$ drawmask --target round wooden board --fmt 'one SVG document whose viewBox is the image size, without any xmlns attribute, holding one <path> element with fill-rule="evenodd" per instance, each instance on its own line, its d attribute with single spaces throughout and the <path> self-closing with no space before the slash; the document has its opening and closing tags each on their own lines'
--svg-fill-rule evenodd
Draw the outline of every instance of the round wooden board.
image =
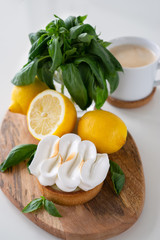
<svg viewBox="0 0 160 240">
<path fill-rule="evenodd" d="M 107 99 L 108 103 L 109 103 L 114 106 L 116 107 L 123 108 L 127 108 L 127 109 L 140 107 L 148 103 L 153 97 L 155 93 L 156 89 L 156 87 L 154 87 L 151 93 L 146 97 L 140 100 L 134 101 L 126 101 L 120 100 L 110 96 Z"/>
<path fill-rule="evenodd" d="M 33 213 L 25 214 L 28 218 L 40 227 L 57 237 L 69 240 L 100 240 L 109 238 L 119 234 L 132 226 L 141 214 L 143 208 L 145 195 L 145 187 L 143 169 L 140 157 L 134 141 L 130 134 L 128 133 L 127 141 L 123 148 L 119 151 L 109 156 L 111 160 L 113 160 L 119 164 L 125 173 L 126 179 L 125 185 L 119 197 L 114 193 L 112 184 L 109 175 L 107 178 L 100 193 L 92 200 L 86 204 L 70 207 L 56 205 L 63 218 L 57 218 L 50 216 L 47 212 L 42 209 Z M 20 210 L 33 199 L 41 196 L 37 186 L 36 179 L 28 173 L 25 161 L 20 164 L 11 168 L 4 173 L 0 173 L 0 186 L 2 190 L 14 205 Z M 25 116 L 8 112 L 3 121 L 0 134 L 0 162 L 2 162 L 13 147 L 18 144 L 37 143 L 29 133 L 27 129 L 26 120 Z"/>
</svg>

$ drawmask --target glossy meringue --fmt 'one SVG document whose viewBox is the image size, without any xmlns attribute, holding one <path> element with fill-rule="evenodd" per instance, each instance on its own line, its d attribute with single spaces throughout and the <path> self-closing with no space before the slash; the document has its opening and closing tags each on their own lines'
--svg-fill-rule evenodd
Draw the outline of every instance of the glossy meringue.
<svg viewBox="0 0 160 240">
<path fill-rule="evenodd" d="M 32 162 L 29 167 L 31 173 L 36 176 L 41 184 L 45 186 L 51 186 L 56 184 L 59 189 L 65 192 L 70 192 L 75 191 L 77 187 L 85 191 L 92 189 L 98 185 L 103 182 L 107 175 L 109 168 L 109 160 L 107 154 L 98 154 L 95 146 L 92 142 L 87 140 L 81 141 L 81 139 L 78 135 L 70 133 L 72 134 L 65 134 L 60 138 L 54 135 L 48 136 L 39 142 L 36 153 Z"/>
</svg>

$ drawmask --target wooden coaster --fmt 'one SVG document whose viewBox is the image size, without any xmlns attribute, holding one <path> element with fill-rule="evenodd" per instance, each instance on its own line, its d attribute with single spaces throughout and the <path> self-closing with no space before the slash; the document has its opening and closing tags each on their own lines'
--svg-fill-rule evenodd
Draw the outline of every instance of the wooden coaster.
<svg viewBox="0 0 160 240">
<path fill-rule="evenodd" d="M 137 220 L 142 212 L 145 196 L 145 184 L 142 164 L 138 150 L 132 136 L 128 133 L 126 144 L 117 152 L 109 155 L 110 160 L 112 160 L 118 163 L 124 172 L 125 176 L 125 184 L 119 196 L 115 194 L 109 174 L 104 182 L 102 189 L 98 195 L 93 199 L 85 204 L 74 206 L 61 206 L 56 204 L 56 206 L 62 216 L 61 218 L 57 218 L 50 215 L 43 209 L 38 210 L 32 213 L 25 214 L 26 217 L 46 231 L 60 238 L 68 240 L 102 240 L 110 238 L 123 232 L 132 226 Z M 4 173 L 0 173 L 0 187 L 5 194 L 9 199 L 20 211 L 32 200 L 41 196 L 35 177 L 29 174 L 26 165 L 27 161 L 25 161 L 9 169 Z M 31 143 L 39 143 L 30 134 L 27 129 L 26 116 L 8 112 L 3 120 L 0 132 L 0 163 L 4 161 L 9 152 L 15 145 Z"/>
<path fill-rule="evenodd" d="M 152 91 L 147 97 L 140 100 L 134 101 L 125 101 L 114 98 L 110 96 L 107 99 L 108 103 L 109 103 L 114 106 L 116 107 L 123 108 L 135 108 L 140 107 L 148 103 L 152 98 L 155 93 L 156 89 L 156 86 Z"/>
</svg>

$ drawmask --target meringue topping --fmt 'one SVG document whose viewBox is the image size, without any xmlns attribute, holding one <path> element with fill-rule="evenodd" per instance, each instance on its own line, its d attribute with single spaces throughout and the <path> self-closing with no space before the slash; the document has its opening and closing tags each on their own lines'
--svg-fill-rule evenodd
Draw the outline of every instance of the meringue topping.
<svg viewBox="0 0 160 240">
<path fill-rule="evenodd" d="M 109 168 L 109 160 L 107 154 L 98 154 L 95 145 L 90 141 L 85 140 L 81 142 L 81 138 L 78 135 L 70 133 L 72 134 L 65 134 L 60 138 L 54 135 L 48 136 L 39 142 L 36 153 L 33 160 L 29 167 L 31 173 L 37 177 L 40 183 L 45 186 L 53 186 L 55 183 L 59 189 L 65 192 L 70 192 L 75 191 L 78 187 L 85 191 L 92 189 L 98 185 L 103 182 L 107 175 Z"/>
</svg>

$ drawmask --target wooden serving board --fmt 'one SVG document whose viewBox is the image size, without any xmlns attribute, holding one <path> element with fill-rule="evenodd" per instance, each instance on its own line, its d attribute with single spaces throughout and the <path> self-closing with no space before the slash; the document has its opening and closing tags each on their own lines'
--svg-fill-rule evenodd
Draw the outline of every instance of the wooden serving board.
<svg viewBox="0 0 160 240">
<path fill-rule="evenodd" d="M 131 227 L 136 221 L 140 215 L 143 209 L 145 194 L 145 187 L 143 169 L 140 157 L 134 141 L 130 134 L 128 133 L 127 141 L 123 148 L 119 151 L 109 156 L 111 160 L 113 160 L 119 164 L 125 173 L 126 179 L 125 185 L 119 197 L 114 193 L 112 184 L 108 175 L 104 183 L 102 190 L 94 199 L 85 204 L 71 207 L 56 205 L 63 218 L 57 218 L 50 216 L 47 212 L 42 209 L 32 213 L 24 214 L 33 222 L 48 232 L 60 238 L 71 240 L 103 240 L 117 235 Z M 26 161 L 18 165 L 9 169 L 4 173 L 0 173 L 0 186 L 2 190 L 14 205 L 20 210 L 33 199 L 41 196 L 37 186 L 36 179 L 27 172 Z M 4 160 L 9 152 L 15 145 L 31 143 L 37 143 L 29 133 L 27 129 L 26 120 L 25 116 L 8 112 L 7 113 L 2 123 L 0 134 L 0 163 Z"/>
</svg>

